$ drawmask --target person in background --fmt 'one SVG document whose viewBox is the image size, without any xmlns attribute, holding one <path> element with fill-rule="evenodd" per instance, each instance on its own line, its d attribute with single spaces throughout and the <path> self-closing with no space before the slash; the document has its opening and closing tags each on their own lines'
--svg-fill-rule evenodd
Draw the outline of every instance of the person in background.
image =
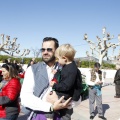
<svg viewBox="0 0 120 120">
<path fill-rule="evenodd" d="M 116 72 L 114 79 L 115 86 L 116 96 L 115 94 L 114 98 L 120 98 L 120 63 L 117 63 L 116 66 L 117 71 Z"/>
<path fill-rule="evenodd" d="M 23 68 L 23 64 L 21 64 L 20 62 L 18 63 L 19 69 L 18 73 L 24 73 L 25 72 Z"/>
<path fill-rule="evenodd" d="M 19 66 L 17 60 L 14 60 L 12 64 L 13 64 L 19 74 Z"/>
<path fill-rule="evenodd" d="M 6 59 L 8 60 L 8 63 L 11 63 L 11 58 Z"/>
<path fill-rule="evenodd" d="M 2 66 L 0 64 L 0 83 L 2 81 L 3 77 L 1 68 Z M 8 64 L 8 60 L 6 59 L 4 59 L 3 62 L 4 63 Z"/>
<path fill-rule="evenodd" d="M 55 54 L 55 56 L 58 62 L 62 67 L 63 65 L 61 72 L 60 70 L 60 75 L 59 80 L 57 77 L 58 73 L 55 74 L 56 78 L 56 82 L 54 78 L 51 82 L 50 80 L 50 85 L 52 88 L 57 94 L 60 99 L 61 96 L 65 96 L 64 100 L 65 99 L 66 100 L 70 97 L 72 97 L 72 104 L 73 106 L 71 107 L 74 107 L 77 101 L 80 103 L 81 99 L 80 101 L 80 92 L 82 89 L 82 79 L 81 74 L 77 67 L 76 62 L 75 64 L 74 57 L 76 52 L 73 47 L 69 44 L 64 44 L 62 45 L 56 49 Z M 71 120 L 71 116 L 73 112 L 73 108 L 69 108 L 71 109 L 65 108 L 67 109 L 60 110 L 59 113 L 62 117 L 62 120 Z M 52 116 L 51 117 L 52 119 Z"/>
<path fill-rule="evenodd" d="M 2 67 L 2 71 L 3 79 L 1 83 L 0 84 L 0 120 L 17 120 L 20 110 L 19 101 L 18 103 L 18 98 L 20 94 L 21 86 L 19 79 L 18 74 L 16 70 L 12 64 L 3 64 Z"/>
<path fill-rule="evenodd" d="M 32 59 L 35 65 L 36 62 L 37 64 L 35 56 L 33 59 L 32 57 Z"/>
<path fill-rule="evenodd" d="M 43 41 L 41 50 L 42 54 L 42 58 L 43 62 L 40 62 L 33 65 L 27 68 L 25 75 L 24 80 L 21 91 L 21 96 L 20 94 L 21 100 L 21 104 L 27 108 L 30 109 L 30 113 L 28 119 L 31 120 L 37 120 L 41 118 L 41 120 L 46 120 L 46 118 L 43 113 L 44 112 L 51 112 L 66 108 L 69 106 L 69 101 L 70 103 L 71 98 L 67 99 L 64 103 L 60 102 L 64 99 L 64 96 L 63 96 L 59 99 L 55 92 L 54 92 L 51 94 L 47 94 L 48 89 L 50 80 L 51 80 L 52 71 L 55 65 L 55 55 L 54 57 L 55 51 L 59 45 L 57 38 L 47 37 L 43 39 Z M 60 115 L 57 115 L 57 118 L 53 118 L 56 119 L 62 119 L 58 116 Z M 47 101 L 42 100 L 46 97 Z"/>
<path fill-rule="evenodd" d="M 4 58 L 3 63 L 7 63 L 6 64 L 9 62 L 7 61 L 9 60 L 5 59 Z"/>
<path fill-rule="evenodd" d="M 89 71 L 88 72 L 86 75 L 86 83 L 89 87 L 89 100 L 90 116 L 90 120 L 93 120 L 95 116 L 95 111 L 94 109 L 95 101 L 96 99 L 97 108 L 99 116 L 98 117 L 104 120 L 108 120 L 104 117 L 103 113 L 102 100 L 102 96 L 101 89 L 102 85 L 104 82 L 102 72 L 100 69 L 100 65 L 97 61 L 94 65 L 94 68 Z"/>
<path fill-rule="evenodd" d="M 34 60 L 30 60 L 29 64 L 28 64 L 27 68 L 32 65 L 35 64 Z"/>
<path fill-rule="evenodd" d="M 0 82 L 1 82 L 3 78 L 2 71 L 3 70 L 0 70 Z M 1 69 L 1 65 L 0 68 Z"/>
</svg>

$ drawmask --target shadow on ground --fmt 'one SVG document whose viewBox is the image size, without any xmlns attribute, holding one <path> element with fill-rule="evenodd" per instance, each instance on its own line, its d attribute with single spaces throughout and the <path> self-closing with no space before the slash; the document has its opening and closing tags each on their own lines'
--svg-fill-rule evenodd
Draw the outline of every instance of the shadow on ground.
<svg viewBox="0 0 120 120">
<path fill-rule="evenodd" d="M 102 104 L 103 108 L 103 114 L 105 114 L 106 110 L 110 108 L 111 107 L 107 104 Z M 96 105 L 95 112 L 95 116 L 98 114 L 97 107 Z"/>
<path fill-rule="evenodd" d="M 110 108 L 111 107 L 107 104 L 103 104 L 103 112 L 105 115 L 106 110 Z"/>
</svg>

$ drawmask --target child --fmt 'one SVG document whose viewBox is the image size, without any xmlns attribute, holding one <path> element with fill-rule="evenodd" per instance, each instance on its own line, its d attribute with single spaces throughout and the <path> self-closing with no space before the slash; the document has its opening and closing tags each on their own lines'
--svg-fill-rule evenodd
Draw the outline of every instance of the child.
<svg viewBox="0 0 120 120">
<path fill-rule="evenodd" d="M 51 86 L 54 91 L 55 89 L 55 91 L 58 96 L 59 97 L 64 96 L 65 101 L 67 98 L 72 97 L 72 102 L 73 100 L 72 104 L 73 106 L 71 107 L 75 106 L 75 101 L 77 104 L 81 102 L 80 97 L 80 92 L 82 88 L 82 81 L 81 74 L 74 61 L 74 57 L 76 52 L 73 47 L 69 44 L 65 44 L 63 45 L 62 45 L 56 49 L 55 56 L 58 60 L 58 63 L 62 66 L 62 70 L 60 72 L 60 79 L 56 81 L 55 79 L 50 82 L 50 86 Z M 62 118 L 62 120 L 71 120 L 72 110 L 73 109 L 64 109 L 59 111 L 60 115 Z M 55 75 L 55 77 L 57 73 L 58 75 L 58 71 Z"/>
</svg>

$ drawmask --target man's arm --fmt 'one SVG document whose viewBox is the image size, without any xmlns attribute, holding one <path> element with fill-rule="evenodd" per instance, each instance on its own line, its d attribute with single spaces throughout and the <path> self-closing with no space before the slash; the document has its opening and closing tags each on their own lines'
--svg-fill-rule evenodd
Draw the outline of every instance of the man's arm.
<svg viewBox="0 0 120 120">
<path fill-rule="evenodd" d="M 20 96 L 21 100 L 21 104 L 26 107 L 31 108 L 29 109 L 35 110 L 47 112 L 50 112 L 51 109 L 50 109 L 52 105 L 53 110 L 58 110 L 63 109 L 68 107 L 70 102 L 71 98 L 70 98 L 67 100 L 63 102 L 62 102 L 64 98 L 65 97 L 61 97 L 59 100 L 57 99 L 58 97 L 55 93 L 52 95 L 48 95 L 48 102 L 43 101 L 41 98 L 37 97 L 33 94 L 34 86 L 34 79 L 31 67 L 31 65 L 27 70 L 25 74 L 24 82 L 23 83 Z"/>
<path fill-rule="evenodd" d="M 117 70 L 114 78 L 114 82 L 119 81 L 120 81 L 120 69 L 118 70 Z"/>
<path fill-rule="evenodd" d="M 52 104 L 48 102 L 42 101 L 40 97 L 37 97 L 33 94 L 34 90 L 34 78 L 33 73 L 31 67 L 31 65 L 28 69 L 27 67 L 27 72 L 26 70 L 24 81 L 22 87 L 20 96 L 21 100 L 21 104 L 26 107 L 31 108 L 29 109 L 41 111 L 48 112 L 50 111 L 50 107 Z"/>
<path fill-rule="evenodd" d="M 69 99 L 65 100 L 64 99 L 64 97 L 63 95 L 60 99 L 56 99 L 57 95 L 56 94 L 54 90 L 52 94 L 48 94 L 46 98 L 47 101 L 53 104 L 51 105 L 53 106 L 51 106 L 54 111 L 62 109 L 67 108 L 70 106 L 71 106 L 71 101 L 70 103 L 71 99 L 71 96 Z M 63 103 L 63 99 L 64 101 Z"/>
</svg>

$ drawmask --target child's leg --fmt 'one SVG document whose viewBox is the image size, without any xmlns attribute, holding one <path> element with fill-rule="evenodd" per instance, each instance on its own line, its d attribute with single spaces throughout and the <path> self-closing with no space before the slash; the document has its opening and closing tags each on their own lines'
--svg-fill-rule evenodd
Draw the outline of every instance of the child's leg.
<svg viewBox="0 0 120 120">
<path fill-rule="evenodd" d="M 60 110 L 60 115 L 62 119 L 63 120 L 71 120 L 71 116 L 73 113 L 73 108 L 69 109 L 66 109 Z"/>
</svg>

